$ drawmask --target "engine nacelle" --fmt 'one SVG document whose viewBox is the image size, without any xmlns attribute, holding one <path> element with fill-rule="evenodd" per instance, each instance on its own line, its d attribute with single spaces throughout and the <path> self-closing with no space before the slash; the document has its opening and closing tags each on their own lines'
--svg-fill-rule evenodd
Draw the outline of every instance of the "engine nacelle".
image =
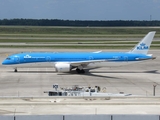
<svg viewBox="0 0 160 120">
<path fill-rule="evenodd" d="M 55 68 L 57 72 L 70 72 L 71 68 L 71 65 L 66 63 L 57 63 L 56 65 L 55 63 Z"/>
</svg>

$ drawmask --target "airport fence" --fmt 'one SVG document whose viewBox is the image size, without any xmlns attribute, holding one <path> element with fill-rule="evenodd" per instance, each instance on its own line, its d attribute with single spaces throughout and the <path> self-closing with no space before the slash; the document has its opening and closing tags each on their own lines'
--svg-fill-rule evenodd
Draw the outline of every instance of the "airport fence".
<svg viewBox="0 0 160 120">
<path fill-rule="evenodd" d="M 14 115 L 16 116 L 12 115 L 1 115 L 0 118 L 0 120 L 160 120 L 160 115 Z"/>
</svg>

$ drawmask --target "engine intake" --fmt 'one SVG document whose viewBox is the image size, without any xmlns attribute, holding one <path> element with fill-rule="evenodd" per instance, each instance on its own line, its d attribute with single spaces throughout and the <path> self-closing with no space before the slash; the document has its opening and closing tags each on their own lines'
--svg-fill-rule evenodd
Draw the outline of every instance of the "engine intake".
<svg viewBox="0 0 160 120">
<path fill-rule="evenodd" d="M 71 70 L 71 65 L 66 63 L 57 63 L 56 65 L 55 63 L 55 68 L 57 72 L 70 72 Z"/>
</svg>

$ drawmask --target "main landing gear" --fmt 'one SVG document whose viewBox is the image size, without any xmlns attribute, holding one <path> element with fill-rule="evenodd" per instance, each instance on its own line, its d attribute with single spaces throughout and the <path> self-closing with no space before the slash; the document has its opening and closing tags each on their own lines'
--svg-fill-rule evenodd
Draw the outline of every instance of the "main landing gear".
<svg viewBox="0 0 160 120">
<path fill-rule="evenodd" d="M 76 73 L 83 74 L 86 72 L 82 69 L 77 68 L 76 70 L 78 72 Z"/>
</svg>

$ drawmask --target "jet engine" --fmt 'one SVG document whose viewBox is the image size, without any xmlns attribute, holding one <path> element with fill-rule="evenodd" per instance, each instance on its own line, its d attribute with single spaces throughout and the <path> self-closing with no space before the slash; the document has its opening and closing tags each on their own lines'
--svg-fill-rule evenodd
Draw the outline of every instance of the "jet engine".
<svg viewBox="0 0 160 120">
<path fill-rule="evenodd" d="M 56 65 L 55 63 L 55 68 L 57 72 L 70 72 L 71 68 L 71 65 L 67 63 L 57 63 Z"/>
</svg>

